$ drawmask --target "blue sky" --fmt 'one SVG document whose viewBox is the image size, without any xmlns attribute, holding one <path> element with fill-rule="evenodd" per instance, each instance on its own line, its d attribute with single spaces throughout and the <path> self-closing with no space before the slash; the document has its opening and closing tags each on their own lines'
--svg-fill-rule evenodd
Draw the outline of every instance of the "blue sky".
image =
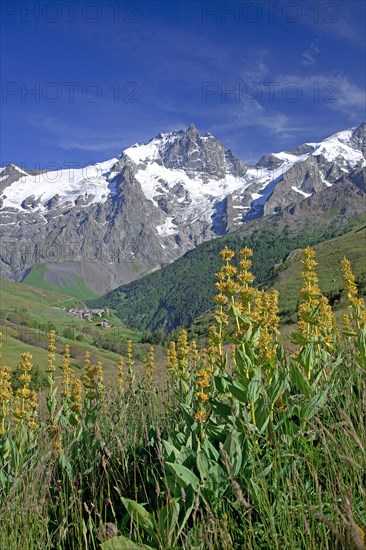
<svg viewBox="0 0 366 550">
<path fill-rule="evenodd" d="M 357 125 L 365 118 L 365 3 L 361 0 L 241 1 L 117 1 L 21 2 L 4 0 L 1 5 L 1 164 L 13 162 L 28 168 L 61 167 L 71 163 L 82 165 L 111 158 L 133 143 L 146 141 L 162 131 L 185 128 L 193 121 L 202 133 L 211 132 L 246 163 L 253 163 L 265 152 L 288 149 L 302 142 L 319 140 L 338 130 Z"/>
</svg>

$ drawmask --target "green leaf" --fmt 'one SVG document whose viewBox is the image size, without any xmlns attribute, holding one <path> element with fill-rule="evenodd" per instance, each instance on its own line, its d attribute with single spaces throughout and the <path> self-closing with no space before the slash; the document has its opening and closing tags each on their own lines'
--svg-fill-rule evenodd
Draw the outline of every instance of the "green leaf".
<svg viewBox="0 0 366 550">
<path fill-rule="evenodd" d="M 166 455 L 169 461 L 170 460 L 174 459 L 177 461 L 181 463 L 183 462 L 183 458 L 181 452 L 171 443 L 169 441 L 163 440 L 162 442 Z"/>
<path fill-rule="evenodd" d="M 227 392 L 228 382 L 223 376 L 219 375 L 220 376 L 214 376 L 213 379 L 215 388 L 220 394 L 224 394 Z"/>
<path fill-rule="evenodd" d="M 311 394 L 311 386 L 305 375 L 301 371 L 298 366 L 294 361 L 291 361 L 290 366 L 290 377 L 292 383 L 298 391 L 307 396 Z"/>
<path fill-rule="evenodd" d="M 198 477 L 189 469 L 182 465 L 170 462 L 166 462 L 166 465 L 171 472 L 175 475 L 181 487 L 185 488 L 190 484 L 194 490 L 197 490 L 200 484 Z"/>
<path fill-rule="evenodd" d="M 231 477 L 236 477 L 241 469 L 242 463 L 242 442 L 237 431 L 233 431 L 228 434 L 225 442 L 222 448 L 228 456 L 230 472 Z"/>
<path fill-rule="evenodd" d="M 270 419 L 270 408 L 266 399 L 262 396 L 260 396 L 256 403 L 255 412 L 256 425 L 260 433 L 264 432 L 267 426 Z"/>
<path fill-rule="evenodd" d="M 155 547 L 148 546 L 144 544 L 138 544 L 123 536 L 118 536 L 109 539 L 101 544 L 102 550 L 155 550 Z"/>
<path fill-rule="evenodd" d="M 222 418 L 226 420 L 228 420 L 232 413 L 232 411 L 231 407 L 227 404 L 223 403 L 220 401 L 216 399 L 215 399 L 211 401 L 211 407 L 213 412 Z"/>
<path fill-rule="evenodd" d="M 213 445 L 207 437 L 202 444 L 202 448 L 205 452 L 208 457 L 209 458 L 218 461 L 220 455 L 218 451 Z"/>
<path fill-rule="evenodd" d="M 252 366 L 252 362 L 250 358 L 245 352 L 238 348 L 236 348 L 235 353 L 235 362 L 238 368 L 245 373 L 250 370 Z"/>
<path fill-rule="evenodd" d="M 250 403 L 255 403 L 259 397 L 262 385 L 261 374 L 261 369 L 262 368 L 258 367 L 254 375 L 250 381 L 248 386 L 247 393 L 247 398 Z"/>
<path fill-rule="evenodd" d="M 197 467 L 197 468 L 199 472 L 201 480 L 204 484 L 206 483 L 209 477 L 209 473 L 210 463 L 208 459 L 205 454 L 201 451 L 197 453 L 196 461 Z"/>
<path fill-rule="evenodd" d="M 316 414 L 322 407 L 325 403 L 327 399 L 328 393 L 328 388 L 310 398 L 300 410 L 300 418 L 304 420 L 308 420 Z"/>
<path fill-rule="evenodd" d="M 228 385 L 228 388 L 231 394 L 242 403 L 245 404 L 247 403 L 247 387 L 240 383 L 235 381 L 234 381 Z"/>
<path fill-rule="evenodd" d="M 168 501 L 167 505 L 162 508 L 159 512 L 158 519 L 158 526 L 161 540 L 167 540 L 169 548 L 171 545 L 171 540 L 176 526 L 178 522 L 180 509 L 178 499 L 174 498 Z"/>
<path fill-rule="evenodd" d="M 274 405 L 281 395 L 283 391 L 287 386 L 288 381 L 288 377 L 287 372 L 283 372 L 279 374 L 276 373 L 275 377 L 271 381 L 267 388 L 267 394 L 270 400 L 272 406 Z"/>
<path fill-rule="evenodd" d="M 132 500 L 121 496 L 121 500 L 126 509 L 134 523 L 135 523 L 142 528 L 152 537 L 155 542 L 157 542 L 156 531 L 156 526 L 152 516 L 143 506 Z"/>
<path fill-rule="evenodd" d="M 305 336 L 298 332 L 292 332 L 290 336 L 291 336 L 291 342 L 298 345 L 303 346 L 307 344 L 308 340 Z"/>
</svg>

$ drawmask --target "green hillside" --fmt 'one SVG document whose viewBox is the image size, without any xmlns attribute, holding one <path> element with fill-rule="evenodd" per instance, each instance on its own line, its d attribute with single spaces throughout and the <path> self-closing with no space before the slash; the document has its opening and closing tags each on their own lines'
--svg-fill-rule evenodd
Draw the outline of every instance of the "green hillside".
<svg viewBox="0 0 366 550">
<path fill-rule="evenodd" d="M 71 346 L 71 362 L 74 367 L 80 370 L 85 352 L 89 350 L 93 362 L 102 361 L 107 375 L 114 370 L 120 354 L 125 355 L 126 341 L 130 338 L 135 342 L 137 358 L 141 360 L 146 351 L 144 346 L 139 343 L 141 339 L 141 333 L 129 329 L 112 313 L 108 316 L 104 315 L 110 323 L 110 328 L 100 327 L 100 318 L 95 318 L 91 321 L 80 319 L 60 309 L 64 308 L 77 307 L 81 308 L 85 305 L 74 297 L 67 296 L 61 292 L 51 291 L 34 287 L 23 283 L 19 283 L 0 278 L 0 329 L 4 334 L 3 363 L 11 365 L 17 364 L 21 353 L 28 351 L 33 354 L 33 363 L 44 370 L 47 363 L 47 336 L 50 329 L 55 328 L 57 335 L 56 363 L 60 367 L 62 360 L 62 355 L 66 342 Z"/>
<path fill-rule="evenodd" d="M 71 296 L 80 300 L 91 299 L 96 296 L 85 284 L 83 278 L 79 275 L 73 274 L 68 276 L 64 284 L 53 284 L 45 280 L 45 276 L 48 272 L 48 267 L 44 264 L 37 264 L 32 269 L 29 274 L 25 277 L 24 282 L 29 285 L 50 291 L 56 291 L 69 297 Z"/>
<path fill-rule="evenodd" d="M 357 278 L 360 292 L 364 294 L 366 286 L 366 225 L 339 237 L 322 242 L 315 246 L 317 254 L 319 283 L 321 291 L 329 297 L 331 304 L 337 307 L 342 304 L 342 293 L 343 285 L 340 262 L 345 256 L 351 261 L 353 270 Z M 280 266 L 268 286 L 279 291 L 280 295 L 280 308 L 283 316 L 291 316 L 296 311 L 299 298 L 299 292 L 302 285 L 300 255 L 300 250 L 296 250 L 290 254 Z"/>
<path fill-rule="evenodd" d="M 366 294 L 366 225 L 338 237 L 325 241 L 314 246 L 317 254 L 317 270 L 321 292 L 327 296 L 333 308 L 337 311 L 347 304 L 343 291 L 343 284 L 340 260 L 346 256 L 351 262 L 361 296 Z M 297 312 L 299 300 L 299 292 L 303 284 L 301 274 L 302 266 L 300 262 L 301 250 L 297 249 L 292 252 L 281 262 L 276 266 L 274 275 L 261 286 L 267 290 L 279 290 L 279 304 L 282 324 L 297 322 Z M 190 337 L 199 340 L 205 337 L 212 322 L 213 307 L 193 321 L 189 328 Z M 283 329 L 282 336 L 286 335 L 287 331 Z"/>
<path fill-rule="evenodd" d="M 254 250 L 253 269 L 257 284 L 263 283 L 272 276 L 275 265 L 294 250 L 310 245 L 315 245 L 330 238 L 343 234 L 366 219 L 358 216 L 343 225 L 336 226 L 305 223 L 295 231 L 290 225 L 275 225 L 272 217 L 258 224 L 252 224 L 252 233 L 248 226 L 232 234 L 204 243 L 172 264 L 129 284 L 124 285 L 102 297 L 88 302 L 94 307 L 111 307 L 117 316 L 129 326 L 141 330 L 145 329 L 156 330 L 162 326 L 168 332 L 180 326 L 188 326 L 198 317 L 212 307 L 212 301 L 215 291 L 215 275 L 220 265 L 219 251 L 226 245 L 236 251 L 246 245 Z"/>
</svg>

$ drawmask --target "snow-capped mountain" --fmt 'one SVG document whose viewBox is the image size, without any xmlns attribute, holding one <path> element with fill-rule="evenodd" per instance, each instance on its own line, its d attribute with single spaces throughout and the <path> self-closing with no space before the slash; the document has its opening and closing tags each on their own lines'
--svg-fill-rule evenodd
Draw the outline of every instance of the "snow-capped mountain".
<svg viewBox="0 0 366 550">
<path fill-rule="evenodd" d="M 365 169 L 365 122 L 360 127 L 339 132 L 318 143 L 306 143 L 290 151 L 264 155 L 253 168 L 246 166 L 209 133 L 203 137 L 192 124 L 188 129 L 158 135 L 146 144 L 135 144 L 113 159 L 83 168 L 44 172 L 28 171 L 11 163 L 0 171 L 0 236 L 1 240 L 0 261 L 2 275 L 22 280 L 37 263 L 46 264 L 44 279 L 52 283 L 69 285 L 72 278 L 79 274 L 88 287 L 99 293 L 133 279 L 176 259 L 202 242 L 234 230 L 250 220 L 267 214 L 280 213 L 283 209 L 330 187 L 337 181 L 354 171 Z"/>
</svg>

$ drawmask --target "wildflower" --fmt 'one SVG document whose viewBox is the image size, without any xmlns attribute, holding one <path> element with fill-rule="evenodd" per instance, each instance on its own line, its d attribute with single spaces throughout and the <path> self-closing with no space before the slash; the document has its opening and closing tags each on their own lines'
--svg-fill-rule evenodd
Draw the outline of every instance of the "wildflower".
<svg viewBox="0 0 366 550">
<path fill-rule="evenodd" d="M 129 389 L 132 390 L 133 388 L 135 377 L 133 370 L 134 361 L 133 360 L 133 347 L 132 340 L 128 338 L 127 343 L 127 359 L 126 364 L 128 369 L 129 383 Z"/>
<path fill-rule="evenodd" d="M 33 366 L 31 362 L 32 356 L 28 351 L 20 355 L 22 360 L 17 367 L 19 372 L 18 379 L 22 382 L 22 386 L 17 389 L 13 412 L 14 421 L 18 424 L 26 423 L 30 429 L 34 429 L 36 426 L 35 418 L 38 405 L 37 400 L 37 395 L 35 391 L 30 390 L 29 385 L 31 381 L 31 376 L 30 374 Z"/>
<path fill-rule="evenodd" d="M 124 357 L 120 356 L 118 362 L 118 389 L 120 396 L 122 396 L 124 392 L 124 365 L 123 358 Z"/>
<path fill-rule="evenodd" d="M 166 363 L 166 367 L 172 377 L 173 381 L 175 381 L 178 377 L 179 372 L 178 369 L 178 360 L 176 348 L 176 344 L 174 341 L 170 341 L 168 349 L 167 352 Z"/>
<path fill-rule="evenodd" d="M 201 402 L 207 401 L 209 398 L 209 396 L 203 392 L 201 391 L 199 392 L 196 393 L 196 394 L 198 398 Z"/>
<path fill-rule="evenodd" d="M 366 323 L 366 308 L 364 299 L 358 296 L 358 292 L 356 284 L 356 279 L 353 273 L 351 265 L 348 259 L 344 258 L 341 262 L 341 266 L 345 288 L 345 290 L 349 303 L 352 308 L 352 312 L 351 317 L 357 329 L 362 328 L 360 327 Z"/>
<path fill-rule="evenodd" d="M 228 262 L 235 256 L 235 252 L 227 248 L 229 247 L 225 246 L 223 250 L 220 251 L 220 255 L 223 261 Z"/>
<path fill-rule="evenodd" d="M 48 366 L 46 370 L 49 374 L 48 378 L 49 388 L 47 398 L 46 400 L 48 412 L 50 417 L 50 421 L 51 427 L 54 423 L 54 418 L 57 405 L 57 398 L 56 396 L 57 390 L 54 389 L 55 385 L 55 380 L 54 376 L 55 366 L 54 362 L 56 357 L 54 353 L 56 349 L 55 344 L 55 331 L 50 329 L 48 340 Z"/>
<path fill-rule="evenodd" d="M 183 379 L 187 379 L 188 375 L 189 357 L 189 349 L 188 342 L 187 331 L 183 329 L 180 333 L 178 338 L 177 345 L 177 349 L 178 371 L 179 377 Z"/>
<path fill-rule="evenodd" d="M 152 379 L 153 373 L 155 366 L 155 357 L 154 350 L 153 346 L 150 346 L 148 352 L 148 356 L 144 358 L 144 369 L 145 371 L 144 376 L 146 384 L 148 390 L 151 390 L 152 386 Z"/>
<path fill-rule="evenodd" d="M 82 385 L 80 380 L 76 378 L 73 378 L 71 383 L 70 394 L 70 410 L 75 414 L 80 415 L 82 408 Z"/>
<path fill-rule="evenodd" d="M 344 258 L 341 262 L 341 266 L 346 293 L 349 301 L 351 305 L 356 305 L 358 296 L 358 293 L 356 284 L 356 280 L 352 270 L 351 265 L 348 259 Z"/>
<path fill-rule="evenodd" d="M 0 369 L 0 435 L 4 434 L 6 430 L 5 427 L 6 423 L 6 419 L 9 413 L 9 409 L 13 394 L 11 383 L 11 369 L 3 365 Z"/>
<path fill-rule="evenodd" d="M 304 284 L 300 292 L 302 298 L 298 310 L 298 334 L 305 338 L 305 343 L 316 342 L 315 349 L 319 355 L 322 352 L 328 352 L 333 348 L 336 341 L 336 332 L 334 331 L 335 319 L 327 298 L 321 294 L 318 284 L 318 278 L 314 269 L 317 264 L 315 259 L 316 255 L 314 249 L 307 247 L 302 251 L 304 269 L 302 273 Z M 306 367 L 308 380 L 310 380 L 314 362 L 308 362 Z M 324 378 L 328 378 L 324 368 L 323 369 Z M 300 354 L 306 343 L 300 346 Z"/>
<path fill-rule="evenodd" d="M 54 373 L 55 369 L 54 361 L 55 359 L 55 353 L 54 353 L 56 349 L 55 344 L 55 330 L 50 330 L 49 334 L 48 343 L 48 366 L 46 370 L 46 372 Z"/>
<path fill-rule="evenodd" d="M 280 319 L 278 315 L 278 292 L 276 291 L 270 292 L 258 291 L 254 301 L 252 316 L 258 327 L 260 327 L 260 332 L 258 342 L 258 346 L 259 358 L 262 364 L 269 364 L 273 363 L 276 357 L 277 347 L 277 336 L 279 332 L 278 327 Z"/>
<path fill-rule="evenodd" d="M 59 424 L 55 424 L 51 426 L 50 431 L 52 446 L 53 454 L 56 459 L 59 457 L 62 451 L 62 434 L 61 429 Z"/>
<path fill-rule="evenodd" d="M 101 361 L 98 361 L 96 367 L 97 392 L 98 397 L 102 407 L 104 408 L 105 406 L 105 388 L 104 381 L 103 366 Z"/>
<path fill-rule="evenodd" d="M 198 391 L 196 391 L 196 395 L 199 402 L 199 409 L 194 418 L 201 424 L 205 422 L 208 417 L 208 414 L 206 410 L 206 403 L 209 399 L 209 395 L 207 391 L 210 386 L 210 381 L 211 375 L 209 371 L 203 366 L 196 374 L 196 387 Z"/>
<path fill-rule="evenodd" d="M 90 354 L 88 351 L 85 353 L 84 364 L 84 370 L 85 374 L 83 376 L 83 383 L 85 391 L 85 396 L 87 400 L 92 401 L 97 397 L 98 393 L 98 374 L 100 375 L 98 367 L 92 364 L 90 360 Z"/>
<path fill-rule="evenodd" d="M 72 376 L 72 372 L 70 366 L 70 346 L 66 343 L 62 364 L 62 384 L 63 390 L 61 394 L 64 402 L 68 402 L 70 397 L 70 385 Z"/>
<path fill-rule="evenodd" d="M 208 413 L 202 409 L 200 409 L 195 415 L 195 419 L 198 423 L 202 424 L 206 422 L 208 417 Z"/>
<path fill-rule="evenodd" d="M 317 264 L 315 260 L 315 252 L 313 248 L 308 247 L 303 250 L 303 258 L 302 262 L 304 266 L 304 270 L 302 274 L 304 282 L 304 285 L 300 292 L 302 297 L 302 301 L 299 306 L 298 310 L 299 322 L 298 320 L 299 333 L 309 339 L 314 336 L 327 338 L 331 335 L 333 324 L 333 314 L 327 298 L 322 296 L 318 284 L 318 278 L 314 269 Z"/>
<path fill-rule="evenodd" d="M 256 294 L 256 290 L 251 286 L 255 279 L 254 275 L 252 274 L 250 270 L 252 266 L 252 262 L 249 258 L 253 255 L 253 251 L 249 247 L 245 247 L 239 251 L 240 260 L 239 263 L 239 271 L 237 277 L 237 281 L 240 285 L 239 295 L 240 297 L 240 308 L 243 315 L 250 316 L 252 307 L 251 306 L 251 301 L 255 298 Z"/>
</svg>

